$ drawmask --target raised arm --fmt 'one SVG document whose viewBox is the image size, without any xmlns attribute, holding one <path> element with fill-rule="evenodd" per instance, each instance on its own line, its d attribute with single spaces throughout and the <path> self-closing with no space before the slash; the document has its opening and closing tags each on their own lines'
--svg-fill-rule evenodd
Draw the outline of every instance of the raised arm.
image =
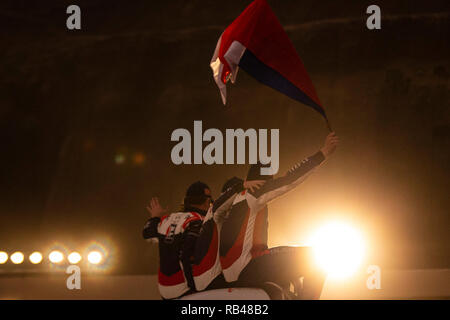
<svg viewBox="0 0 450 320">
<path fill-rule="evenodd" d="M 323 147 L 315 154 L 305 159 L 300 163 L 297 164 L 292 168 L 282 177 L 267 181 L 261 188 L 252 193 L 256 199 L 256 204 L 258 207 L 262 207 L 272 200 L 288 192 L 300 184 L 327 158 L 334 152 L 339 141 L 334 133 L 330 133 L 326 139 Z"/>
<path fill-rule="evenodd" d="M 166 212 L 167 212 L 167 208 L 162 208 L 157 197 L 153 197 L 150 202 L 148 206 L 146 208 L 147 210 L 150 214 L 150 218 L 145 225 L 143 231 L 143 238 L 145 239 L 158 238 L 159 235 L 157 229 L 158 225 L 161 220 L 161 216 Z"/>
</svg>

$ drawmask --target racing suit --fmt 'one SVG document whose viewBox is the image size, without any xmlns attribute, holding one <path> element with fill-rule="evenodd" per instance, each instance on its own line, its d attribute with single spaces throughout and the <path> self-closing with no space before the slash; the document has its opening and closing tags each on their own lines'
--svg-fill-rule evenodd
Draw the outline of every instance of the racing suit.
<svg viewBox="0 0 450 320">
<path fill-rule="evenodd" d="M 223 192 L 210 209 L 204 218 L 200 232 L 196 241 L 193 267 L 193 276 L 196 288 L 199 291 L 209 289 L 224 287 L 227 285 L 222 275 L 222 271 L 219 258 L 219 243 L 222 221 L 220 218 L 226 215 L 238 193 L 244 190 L 242 181 L 237 183 Z"/>
<path fill-rule="evenodd" d="M 205 211 L 194 208 L 187 208 L 190 212 L 179 212 L 166 215 L 160 218 L 156 217 L 150 218 L 145 225 L 143 232 L 144 239 L 157 238 L 159 245 L 159 253 L 160 263 L 158 273 L 158 286 L 161 296 L 165 299 L 170 299 L 177 298 L 196 289 L 192 278 L 191 259 L 193 255 L 194 243 L 185 240 L 192 234 L 198 236 Z"/>
<path fill-rule="evenodd" d="M 310 252 L 304 248 L 294 248 L 284 247 L 269 249 L 267 245 L 268 223 L 268 211 L 267 204 L 272 200 L 290 191 L 306 179 L 325 159 L 324 154 L 320 151 L 296 165 L 283 176 L 275 179 L 269 180 L 260 188 L 252 193 L 246 190 L 234 197 L 233 203 L 228 215 L 222 216 L 223 222 L 221 227 L 219 251 L 222 271 L 227 282 L 234 282 L 238 280 L 240 284 L 253 285 L 266 281 L 272 281 L 284 284 L 294 277 L 300 277 L 306 272 L 304 263 L 307 258 L 310 262 Z"/>
</svg>

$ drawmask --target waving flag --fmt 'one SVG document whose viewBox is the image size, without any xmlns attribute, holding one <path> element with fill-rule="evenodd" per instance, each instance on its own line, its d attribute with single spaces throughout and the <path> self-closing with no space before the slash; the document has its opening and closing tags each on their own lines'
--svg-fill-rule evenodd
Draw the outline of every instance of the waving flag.
<svg viewBox="0 0 450 320">
<path fill-rule="evenodd" d="M 242 12 L 240 16 L 229 25 L 220 37 L 210 64 L 213 71 L 213 75 L 220 91 L 223 103 L 226 104 L 226 83 L 230 80 L 234 83 L 240 67 L 260 82 L 294 99 L 311 107 L 317 111 L 327 120 L 327 117 L 305 68 L 294 47 L 266 0 L 255 0 Z"/>
</svg>

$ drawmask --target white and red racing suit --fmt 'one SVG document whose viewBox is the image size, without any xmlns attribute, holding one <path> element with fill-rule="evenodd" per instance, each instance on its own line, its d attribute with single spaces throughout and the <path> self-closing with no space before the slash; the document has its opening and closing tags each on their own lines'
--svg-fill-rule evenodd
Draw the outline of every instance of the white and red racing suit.
<svg viewBox="0 0 450 320">
<path fill-rule="evenodd" d="M 293 189 L 306 179 L 313 171 L 317 167 L 325 160 L 324 154 L 320 151 L 315 154 L 305 159 L 291 169 L 282 177 L 266 181 L 264 185 L 253 193 L 246 190 L 233 197 L 233 203 L 231 207 L 228 211 L 216 212 L 216 221 L 221 221 L 220 226 L 219 250 L 221 267 L 226 281 L 231 282 L 237 281 L 243 269 L 248 265 L 251 260 L 266 254 L 270 253 L 267 245 L 268 223 L 268 211 L 267 204 L 272 200 L 284 194 Z M 219 217 L 220 214 L 225 216 Z"/>
<path fill-rule="evenodd" d="M 224 192 L 220 196 L 214 203 L 204 218 L 198 238 L 196 240 L 194 259 L 192 267 L 195 286 L 197 291 L 205 290 L 222 272 L 219 256 L 219 242 L 222 222 L 221 218 L 226 216 L 232 205 L 235 198 L 243 189 L 243 183 L 241 182 L 229 188 Z"/>
<path fill-rule="evenodd" d="M 159 256 L 160 260 L 158 274 L 158 285 L 161 296 L 165 299 L 171 299 L 179 297 L 191 290 L 194 290 L 194 285 L 192 277 L 191 262 L 195 243 L 185 240 L 189 235 L 194 234 L 197 238 L 203 217 L 197 212 L 194 211 L 190 212 L 178 212 L 158 218 L 157 217 L 149 219 L 143 230 L 143 236 L 145 239 L 156 238 L 159 240 Z"/>
</svg>

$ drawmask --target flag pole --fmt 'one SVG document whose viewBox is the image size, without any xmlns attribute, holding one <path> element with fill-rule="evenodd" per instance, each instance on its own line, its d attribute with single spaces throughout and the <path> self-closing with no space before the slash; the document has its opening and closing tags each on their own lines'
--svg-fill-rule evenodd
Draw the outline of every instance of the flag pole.
<svg viewBox="0 0 450 320">
<path fill-rule="evenodd" d="M 324 118 L 326 119 L 326 124 L 328 129 L 330 133 L 334 131 L 332 129 L 329 121 L 328 118 Z"/>
</svg>

